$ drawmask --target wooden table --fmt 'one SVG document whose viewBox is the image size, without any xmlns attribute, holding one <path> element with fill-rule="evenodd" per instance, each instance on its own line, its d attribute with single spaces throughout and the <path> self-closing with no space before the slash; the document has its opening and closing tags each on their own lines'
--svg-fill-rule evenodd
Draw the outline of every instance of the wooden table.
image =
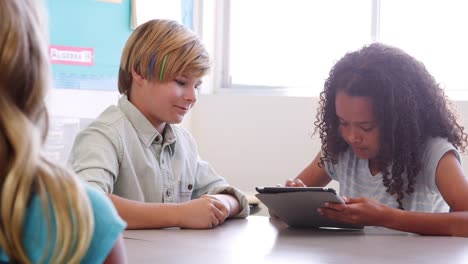
<svg viewBox="0 0 468 264">
<path fill-rule="evenodd" d="M 237 263 L 241 264 L 260 263 L 335 263 L 339 264 L 352 263 L 364 264 L 369 263 L 421 263 L 468 264 L 468 238 L 423 236 L 374 227 L 368 227 L 360 231 L 319 230 L 303 229 L 291 229 L 278 220 L 263 216 L 250 216 L 246 219 L 235 219 L 226 221 L 223 225 L 209 230 L 182 230 L 177 228 L 154 230 L 129 230 L 124 232 L 125 241 L 129 263 L 181 263 L 186 264 Z"/>
</svg>

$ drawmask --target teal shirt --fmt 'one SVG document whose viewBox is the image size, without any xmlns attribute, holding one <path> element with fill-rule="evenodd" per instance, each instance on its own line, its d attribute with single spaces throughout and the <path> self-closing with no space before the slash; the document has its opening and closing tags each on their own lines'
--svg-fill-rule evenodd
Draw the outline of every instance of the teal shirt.
<svg viewBox="0 0 468 264">
<path fill-rule="evenodd" d="M 126 223 L 121 219 L 110 201 L 104 194 L 85 184 L 85 188 L 88 194 L 93 210 L 95 226 L 91 243 L 88 251 L 81 263 L 102 263 L 110 252 L 119 236 L 126 227 Z M 47 246 L 47 226 L 45 214 L 39 197 L 35 195 L 32 199 L 28 207 L 25 220 L 23 239 L 26 251 L 33 263 L 38 263 L 41 259 Z M 0 262 L 8 262 L 9 258 L 0 247 Z M 52 252 L 47 252 L 48 257 L 44 263 L 48 263 Z M 53 218 L 51 227 L 55 227 L 55 219 Z M 54 237 L 55 231 L 53 230 L 51 235 Z M 54 243 L 51 249 L 55 248 Z"/>
</svg>

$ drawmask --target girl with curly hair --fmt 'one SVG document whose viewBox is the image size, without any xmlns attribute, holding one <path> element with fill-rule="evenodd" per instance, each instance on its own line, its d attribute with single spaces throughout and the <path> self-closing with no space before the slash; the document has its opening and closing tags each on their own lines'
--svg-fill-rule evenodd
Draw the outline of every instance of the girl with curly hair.
<svg viewBox="0 0 468 264">
<path fill-rule="evenodd" d="M 445 235 L 468 236 L 468 181 L 463 172 L 459 151 L 465 152 L 467 145 L 467 135 L 449 108 L 447 97 L 423 64 L 400 49 L 375 42 L 356 51 L 349 53 L 339 60 L 331 70 L 320 98 L 320 104 L 315 125 L 321 139 L 321 151 L 310 164 L 294 179 L 286 181 L 286 186 L 298 187 L 309 186 L 325 186 L 333 179 L 339 181 L 341 194 L 345 197 L 346 204 L 326 203 L 318 212 L 334 220 L 361 225 L 380 226 L 410 232 L 428 235 Z"/>
</svg>

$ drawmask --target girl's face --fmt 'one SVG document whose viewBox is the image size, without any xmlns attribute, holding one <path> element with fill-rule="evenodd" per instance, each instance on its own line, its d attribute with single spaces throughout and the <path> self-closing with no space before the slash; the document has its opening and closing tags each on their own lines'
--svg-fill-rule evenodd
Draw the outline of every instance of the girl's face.
<svg viewBox="0 0 468 264">
<path fill-rule="evenodd" d="M 339 121 L 339 129 L 342 137 L 349 145 L 357 156 L 361 159 L 373 160 L 378 155 L 380 147 L 380 129 L 374 114 L 372 99 L 364 96 L 350 96 L 345 92 L 341 91 L 337 93 L 335 100 L 336 114 Z"/>
</svg>

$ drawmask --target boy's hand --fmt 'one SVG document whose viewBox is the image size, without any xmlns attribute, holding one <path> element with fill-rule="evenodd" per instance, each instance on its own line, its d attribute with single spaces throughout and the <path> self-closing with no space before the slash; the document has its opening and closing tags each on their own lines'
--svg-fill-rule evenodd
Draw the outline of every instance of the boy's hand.
<svg viewBox="0 0 468 264">
<path fill-rule="evenodd" d="M 180 204 L 178 208 L 181 210 L 177 211 L 177 216 L 179 219 L 178 226 L 182 228 L 205 229 L 212 228 L 221 224 L 222 224 L 229 214 L 229 210 L 227 206 L 214 195 L 203 195 L 198 199 L 192 200 L 188 202 Z"/>
<path fill-rule="evenodd" d="M 231 213 L 232 207 L 231 209 L 231 205 L 229 202 L 226 194 L 220 194 L 210 195 L 204 194 L 206 195 L 202 195 L 201 198 L 208 199 L 212 199 L 218 201 L 223 204 L 223 208 L 224 208 L 223 214 L 224 218 L 222 219 L 218 219 L 222 222 L 219 223 L 221 224 L 226 220 L 224 219 L 228 218 Z"/>
</svg>

